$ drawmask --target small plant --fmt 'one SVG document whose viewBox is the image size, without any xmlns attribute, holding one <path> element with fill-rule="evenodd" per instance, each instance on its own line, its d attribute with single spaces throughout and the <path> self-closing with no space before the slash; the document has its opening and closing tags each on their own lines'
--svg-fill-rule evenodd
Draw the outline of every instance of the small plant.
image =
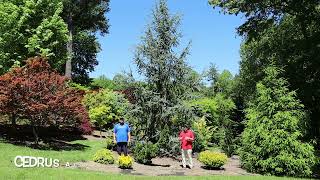
<svg viewBox="0 0 320 180">
<path fill-rule="evenodd" d="M 156 144 L 152 144 L 151 142 L 146 143 L 142 143 L 140 142 L 136 144 L 133 152 L 134 154 L 134 156 L 137 161 L 138 162 L 144 164 L 150 164 L 152 163 L 151 159 L 155 157 L 157 157 L 156 156 L 158 152 L 158 148 Z"/>
<path fill-rule="evenodd" d="M 118 160 L 118 164 L 119 168 L 124 169 L 132 169 L 133 162 L 133 158 L 129 156 L 126 156 L 122 155 L 120 156 L 119 156 Z"/>
<path fill-rule="evenodd" d="M 114 146 L 113 139 L 109 137 L 108 136 L 105 140 L 106 146 L 107 149 L 112 150 Z"/>
<path fill-rule="evenodd" d="M 204 151 L 199 154 L 198 160 L 204 164 L 207 168 L 214 168 L 212 169 L 220 168 L 226 163 L 228 159 L 226 155 L 223 153 L 208 151 Z"/>
<path fill-rule="evenodd" d="M 193 129 L 195 133 L 196 137 L 194 143 L 194 151 L 199 152 L 207 149 L 208 147 L 208 145 L 213 135 L 213 134 L 216 130 L 216 128 L 214 128 L 208 125 L 207 124 L 205 116 L 203 116 L 203 117 L 193 123 Z"/>
<path fill-rule="evenodd" d="M 114 158 L 113 154 L 110 150 L 106 149 L 101 149 L 96 152 L 94 156 L 93 161 L 96 162 L 103 164 L 113 164 L 114 162 Z"/>
</svg>

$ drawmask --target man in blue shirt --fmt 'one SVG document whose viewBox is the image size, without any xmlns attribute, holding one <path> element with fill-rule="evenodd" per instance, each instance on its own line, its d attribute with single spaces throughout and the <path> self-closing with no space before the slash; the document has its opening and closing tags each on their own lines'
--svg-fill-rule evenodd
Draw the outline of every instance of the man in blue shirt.
<svg viewBox="0 0 320 180">
<path fill-rule="evenodd" d="M 119 123 L 114 126 L 114 134 L 113 132 L 114 143 L 118 144 L 117 145 L 117 151 L 120 156 L 122 152 L 123 152 L 126 157 L 128 153 L 127 147 L 128 143 L 130 143 L 131 136 L 130 133 L 130 128 L 128 124 L 124 122 L 124 118 L 120 118 Z"/>
</svg>

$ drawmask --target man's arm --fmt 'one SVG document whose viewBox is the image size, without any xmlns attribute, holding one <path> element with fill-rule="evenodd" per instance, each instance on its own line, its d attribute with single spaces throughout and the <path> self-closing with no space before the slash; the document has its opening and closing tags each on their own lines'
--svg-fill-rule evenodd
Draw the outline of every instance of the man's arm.
<svg viewBox="0 0 320 180">
<path fill-rule="evenodd" d="M 114 143 L 118 143 L 116 141 L 116 126 L 114 126 L 113 137 L 113 139 Z"/>
<path fill-rule="evenodd" d="M 131 135 L 129 130 L 128 135 L 128 141 L 130 144 L 131 140 Z"/>
<path fill-rule="evenodd" d="M 113 136 L 113 140 L 115 144 L 116 142 L 116 135 L 114 131 Z"/>
<path fill-rule="evenodd" d="M 131 133 L 130 135 L 131 130 L 129 126 L 129 124 L 127 128 L 128 134 L 127 133 L 128 137 L 128 143 L 132 142 L 131 141 Z"/>
<path fill-rule="evenodd" d="M 191 137 L 189 139 L 190 141 L 194 141 L 195 137 L 194 139 L 194 134 L 191 130 Z"/>
</svg>

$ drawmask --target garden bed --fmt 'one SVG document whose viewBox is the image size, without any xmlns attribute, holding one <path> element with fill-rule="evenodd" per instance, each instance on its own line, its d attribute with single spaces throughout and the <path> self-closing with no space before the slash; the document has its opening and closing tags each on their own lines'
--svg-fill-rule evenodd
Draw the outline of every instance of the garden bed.
<svg viewBox="0 0 320 180">
<path fill-rule="evenodd" d="M 152 160 L 153 164 L 151 165 L 145 165 L 137 163 L 133 163 L 133 169 L 127 170 L 123 170 L 119 168 L 116 164 L 111 165 L 107 165 L 96 163 L 92 161 L 84 162 L 79 162 L 75 164 L 79 168 L 87 170 L 98 171 L 112 173 L 117 173 L 135 175 L 158 176 L 193 176 L 216 175 L 253 175 L 240 168 L 240 162 L 238 156 L 234 156 L 229 159 L 226 165 L 220 170 L 210 170 L 204 169 L 201 163 L 197 159 L 193 158 L 194 166 L 192 169 L 181 168 L 181 162 L 174 160 L 170 158 L 155 158 Z"/>
</svg>

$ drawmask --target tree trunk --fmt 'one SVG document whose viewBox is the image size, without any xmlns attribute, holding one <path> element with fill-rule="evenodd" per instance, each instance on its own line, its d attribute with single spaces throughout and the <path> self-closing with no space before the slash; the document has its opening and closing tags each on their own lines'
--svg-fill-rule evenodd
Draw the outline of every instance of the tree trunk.
<svg viewBox="0 0 320 180">
<path fill-rule="evenodd" d="M 100 131 L 100 138 L 102 138 L 102 127 L 103 126 L 99 125 Z"/>
<path fill-rule="evenodd" d="M 11 116 L 11 125 L 14 127 L 16 124 L 16 118 L 17 120 L 16 115 L 17 114 L 12 113 Z"/>
<path fill-rule="evenodd" d="M 67 22 L 69 34 L 69 39 L 67 43 L 67 48 L 68 58 L 66 62 L 65 71 L 65 76 L 71 79 L 72 77 L 72 66 L 73 50 L 73 22 L 71 13 L 70 12 L 68 19 L 68 24 Z"/>
<path fill-rule="evenodd" d="M 37 146 L 38 144 L 39 138 L 38 137 L 36 125 L 35 127 L 34 125 L 32 126 L 33 130 L 33 134 L 35 138 L 35 142 Z"/>
</svg>

